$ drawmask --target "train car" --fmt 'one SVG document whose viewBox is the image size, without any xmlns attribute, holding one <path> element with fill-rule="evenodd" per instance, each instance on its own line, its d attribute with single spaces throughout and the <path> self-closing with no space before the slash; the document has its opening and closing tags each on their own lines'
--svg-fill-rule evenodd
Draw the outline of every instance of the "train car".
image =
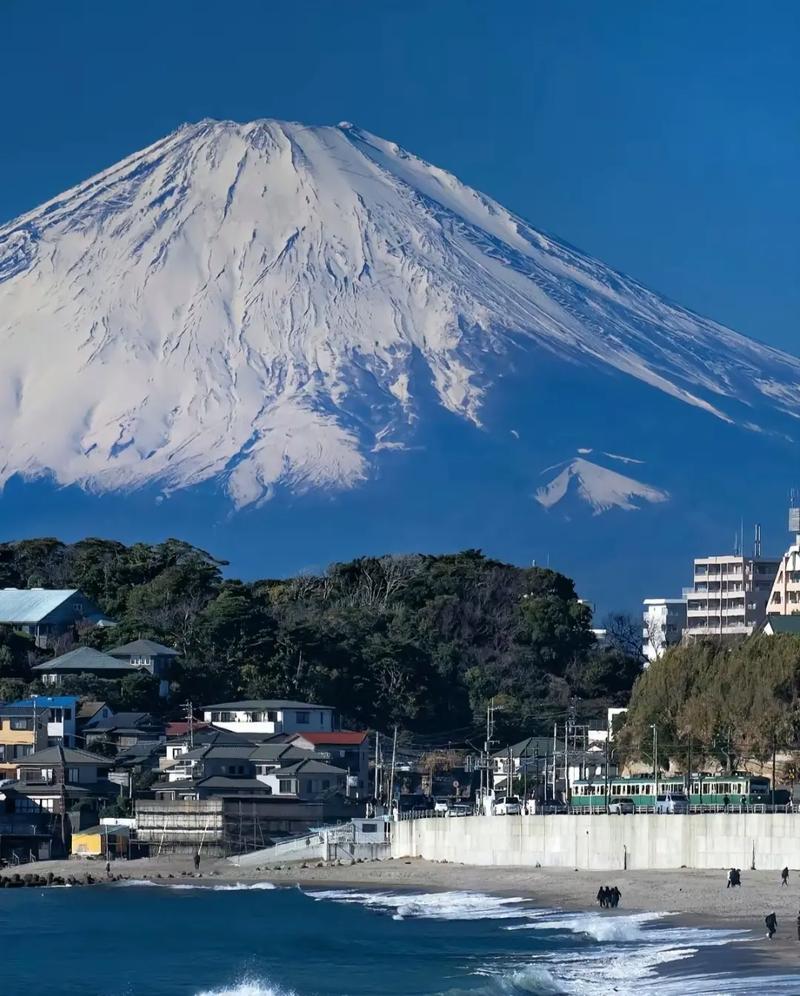
<svg viewBox="0 0 800 996">
<path fill-rule="evenodd" d="M 731 806 L 750 806 L 771 803 L 770 782 L 768 778 L 743 773 L 714 775 L 705 773 L 694 773 L 691 778 L 689 801 L 691 806 L 717 808 L 727 804 Z M 617 777 L 609 780 L 609 804 L 621 798 L 630 799 L 636 808 L 653 808 L 656 802 L 655 783 L 652 775 L 627 777 Z M 605 781 L 601 779 L 577 781 L 572 788 L 571 804 L 574 811 L 604 811 L 606 806 Z M 658 778 L 658 794 L 686 794 L 686 776 L 665 776 Z"/>
</svg>

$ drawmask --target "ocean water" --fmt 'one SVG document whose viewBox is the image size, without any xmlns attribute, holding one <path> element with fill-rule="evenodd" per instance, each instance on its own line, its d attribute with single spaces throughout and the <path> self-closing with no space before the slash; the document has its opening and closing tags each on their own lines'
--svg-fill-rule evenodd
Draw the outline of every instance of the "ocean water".
<svg viewBox="0 0 800 996">
<path fill-rule="evenodd" d="M 735 942 L 749 936 L 743 931 L 686 928 L 659 914 L 568 913 L 538 908 L 525 899 L 464 892 L 423 893 L 275 888 L 268 885 L 122 884 L 93 887 L 0 891 L 0 935 L 3 939 L 0 993 L 60 996 L 397 996 L 497 996 L 571 994 L 800 994 L 800 975 L 744 974 L 736 968 Z"/>
</svg>

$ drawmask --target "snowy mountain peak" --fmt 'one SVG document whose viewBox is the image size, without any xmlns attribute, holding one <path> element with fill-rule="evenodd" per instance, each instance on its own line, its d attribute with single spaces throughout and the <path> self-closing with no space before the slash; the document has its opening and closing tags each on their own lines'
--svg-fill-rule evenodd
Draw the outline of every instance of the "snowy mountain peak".
<svg viewBox="0 0 800 996">
<path fill-rule="evenodd" d="M 593 514 L 598 515 L 616 508 L 626 511 L 633 511 L 642 507 L 642 503 L 656 504 L 668 501 L 670 496 L 667 492 L 641 482 L 580 456 L 561 465 L 563 469 L 544 486 L 537 490 L 534 497 L 543 508 L 550 509 L 561 503 L 572 493 L 592 508 Z M 631 463 L 641 463 L 642 461 L 610 454 L 603 454 L 606 458 Z M 557 465 L 548 469 L 542 473 L 559 469 Z M 579 450 L 579 453 L 591 453 L 591 450 Z"/>
<path fill-rule="evenodd" d="M 220 478 L 237 506 L 262 501 L 280 482 L 294 489 L 350 487 L 370 476 L 377 452 L 400 448 L 424 423 L 423 399 L 431 385 L 438 405 L 478 428 L 496 375 L 518 350 L 604 373 L 624 374 L 710 416 L 734 423 L 746 407 L 751 428 L 775 410 L 800 417 L 800 363 L 675 306 L 594 260 L 552 240 L 450 174 L 346 122 L 330 128 L 267 120 L 245 123 L 205 120 L 178 130 L 0 229 L 0 339 L 4 376 L 0 382 L 0 487 L 16 473 L 107 492 L 156 484 L 166 491 Z"/>
</svg>

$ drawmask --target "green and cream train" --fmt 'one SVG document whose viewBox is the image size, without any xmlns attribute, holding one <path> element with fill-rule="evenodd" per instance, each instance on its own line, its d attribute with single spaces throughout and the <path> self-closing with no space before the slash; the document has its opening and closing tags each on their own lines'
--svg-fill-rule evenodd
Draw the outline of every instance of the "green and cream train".
<svg viewBox="0 0 800 996">
<path fill-rule="evenodd" d="M 691 788 L 689 794 L 689 804 L 694 807 L 751 806 L 769 804 L 771 800 L 769 779 L 744 773 L 716 775 L 696 773 L 691 776 Z M 656 786 L 652 774 L 632 777 L 616 777 L 609 780 L 609 803 L 628 798 L 637 808 L 654 807 L 656 802 Z M 572 788 L 571 803 L 573 810 L 589 810 L 606 809 L 606 785 L 602 779 L 576 781 Z M 671 794 L 686 794 L 686 776 L 664 776 L 658 778 L 658 795 Z"/>
</svg>

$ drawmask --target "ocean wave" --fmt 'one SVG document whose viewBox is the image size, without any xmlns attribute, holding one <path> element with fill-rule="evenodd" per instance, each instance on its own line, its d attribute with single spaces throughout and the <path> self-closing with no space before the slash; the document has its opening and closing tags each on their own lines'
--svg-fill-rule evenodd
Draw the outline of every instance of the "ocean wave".
<svg viewBox="0 0 800 996">
<path fill-rule="evenodd" d="M 117 882 L 113 884 L 118 887 L 156 887 L 175 890 L 233 891 L 262 890 L 273 890 L 277 888 L 273 883 L 264 881 L 250 882 L 228 882 L 218 883 L 180 882 L 146 879 L 131 879 Z"/>
<path fill-rule="evenodd" d="M 227 987 L 199 991 L 195 996 L 298 996 L 294 992 L 275 985 L 269 981 L 255 977 L 244 977 Z"/>
<path fill-rule="evenodd" d="M 335 890 L 309 890 L 304 893 L 316 901 L 329 901 L 362 905 L 392 913 L 395 919 L 411 918 L 449 920 L 512 919 L 541 914 L 548 912 L 531 908 L 529 901 L 521 897 L 501 897 L 480 893 L 461 891 L 430 893 L 364 892 L 347 889 Z"/>
</svg>

